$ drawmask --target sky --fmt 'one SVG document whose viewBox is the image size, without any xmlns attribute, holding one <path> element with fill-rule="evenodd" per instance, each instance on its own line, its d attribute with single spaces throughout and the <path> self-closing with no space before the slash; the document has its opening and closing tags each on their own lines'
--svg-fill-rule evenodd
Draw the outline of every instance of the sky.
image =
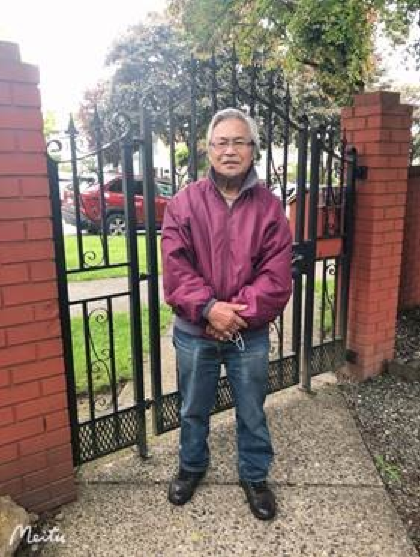
<svg viewBox="0 0 420 557">
<path fill-rule="evenodd" d="M 43 111 L 51 110 L 56 113 L 60 122 L 67 118 L 70 111 L 76 111 L 83 92 L 88 87 L 95 84 L 104 71 L 104 59 L 108 49 L 114 40 L 130 26 L 139 23 L 151 11 L 163 11 L 167 0 L 117 0 L 109 3 L 102 0 L 73 0 L 69 2 L 46 0 L 9 0 L 2 8 L 0 14 L 0 40 L 10 40 L 19 44 L 22 62 L 39 65 L 41 81 L 40 85 Z"/>
<path fill-rule="evenodd" d="M 38 65 L 40 69 L 41 81 L 40 85 L 43 111 L 52 111 L 56 114 L 59 126 L 66 127 L 69 113 L 77 111 L 83 92 L 86 88 L 95 84 L 104 72 L 104 58 L 113 41 L 130 26 L 144 20 L 149 11 L 163 12 L 167 0 L 117 0 L 108 4 L 101 0 L 73 0 L 69 2 L 46 0 L 9 0 L 0 12 L 0 40 L 12 40 L 20 45 L 21 57 L 24 62 Z M 413 63 L 407 70 L 402 63 L 399 49 L 389 48 L 384 56 L 386 64 L 394 80 L 420 85 L 420 72 L 415 72 Z"/>
</svg>

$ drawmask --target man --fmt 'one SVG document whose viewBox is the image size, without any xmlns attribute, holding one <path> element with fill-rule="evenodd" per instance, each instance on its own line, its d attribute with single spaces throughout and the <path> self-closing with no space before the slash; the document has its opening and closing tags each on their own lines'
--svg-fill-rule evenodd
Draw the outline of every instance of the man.
<svg viewBox="0 0 420 557">
<path fill-rule="evenodd" d="M 176 351 L 180 393 L 182 401 L 178 475 L 170 483 L 168 498 L 174 505 L 183 505 L 190 499 L 209 465 L 208 435 L 210 414 L 214 405 L 221 364 L 225 365 L 236 408 L 238 473 L 252 512 L 258 519 L 269 520 L 276 514 L 275 499 L 265 480 L 274 454 L 263 408 L 268 384 L 269 349 L 269 323 L 283 311 L 291 294 L 291 234 L 280 201 L 264 186 L 259 183 L 253 163 L 259 149 L 259 139 L 255 122 L 239 110 L 226 108 L 214 116 L 208 130 L 208 153 L 211 166 L 208 178 L 197 181 L 178 193 L 166 208 L 162 232 L 163 282 L 166 302 L 172 307 L 176 315 L 173 340 Z"/>
</svg>

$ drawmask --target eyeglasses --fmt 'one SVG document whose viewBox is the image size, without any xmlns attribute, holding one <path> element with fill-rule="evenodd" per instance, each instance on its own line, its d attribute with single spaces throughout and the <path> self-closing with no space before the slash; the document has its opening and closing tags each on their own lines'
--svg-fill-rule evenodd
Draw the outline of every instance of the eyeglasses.
<svg viewBox="0 0 420 557">
<path fill-rule="evenodd" d="M 210 144 L 216 152 L 225 152 L 230 146 L 236 151 L 240 151 L 244 150 L 249 147 L 255 145 L 253 140 L 248 141 L 244 139 L 223 139 L 223 140 L 212 142 Z"/>
</svg>

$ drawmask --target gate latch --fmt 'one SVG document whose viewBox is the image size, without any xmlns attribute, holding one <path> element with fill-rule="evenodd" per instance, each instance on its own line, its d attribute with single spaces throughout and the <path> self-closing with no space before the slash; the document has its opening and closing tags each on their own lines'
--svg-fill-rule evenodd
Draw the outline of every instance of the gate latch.
<svg viewBox="0 0 420 557">
<path fill-rule="evenodd" d="M 308 273 L 308 265 L 311 261 L 315 259 L 315 245 L 313 241 L 306 240 L 302 242 L 293 244 L 292 265 L 292 273 L 293 279 L 300 275 Z"/>
</svg>

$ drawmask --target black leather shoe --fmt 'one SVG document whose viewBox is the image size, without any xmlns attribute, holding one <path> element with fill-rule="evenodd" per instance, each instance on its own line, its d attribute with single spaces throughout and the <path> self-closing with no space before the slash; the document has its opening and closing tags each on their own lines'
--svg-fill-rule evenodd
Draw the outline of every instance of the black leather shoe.
<svg viewBox="0 0 420 557">
<path fill-rule="evenodd" d="M 175 505 L 183 505 L 191 499 L 198 485 L 206 473 L 206 471 L 200 472 L 191 472 L 181 469 L 180 469 L 176 477 L 171 480 L 168 492 L 168 498 L 171 503 Z"/>
<path fill-rule="evenodd" d="M 275 497 L 272 491 L 268 487 L 266 481 L 256 482 L 250 482 L 242 480 L 241 479 L 240 484 L 244 490 L 251 510 L 255 517 L 261 520 L 269 520 L 275 517 L 276 511 L 276 506 Z"/>
</svg>

